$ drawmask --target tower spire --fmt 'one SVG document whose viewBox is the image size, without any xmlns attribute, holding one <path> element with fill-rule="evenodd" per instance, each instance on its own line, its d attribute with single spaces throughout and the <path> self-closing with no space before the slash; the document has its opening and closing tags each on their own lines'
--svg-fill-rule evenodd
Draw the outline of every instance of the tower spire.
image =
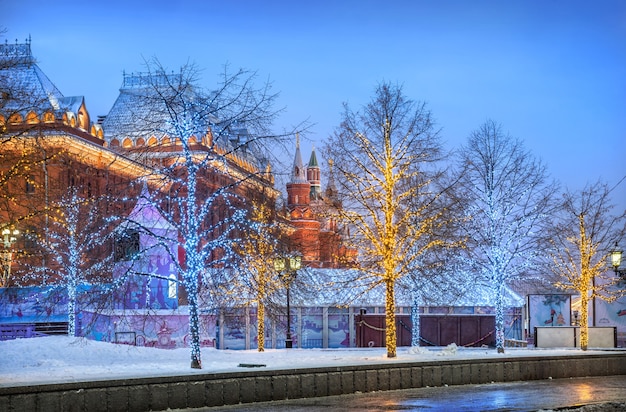
<svg viewBox="0 0 626 412">
<path fill-rule="evenodd" d="M 292 171 L 291 182 L 294 183 L 302 183 L 307 182 L 306 170 L 303 163 L 301 154 L 300 149 L 300 142 L 299 135 L 297 132 L 296 137 L 296 147 L 294 159 L 294 163 Z"/>
<path fill-rule="evenodd" d="M 315 151 L 315 147 L 313 147 L 308 165 L 306 171 L 307 175 L 307 179 L 311 185 L 310 194 L 311 200 L 316 200 L 321 198 L 321 175 L 319 166 L 317 160 Z"/>
<path fill-rule="evenodd" d="M 327 199 L 331 201 L 335 206 L 340 206 L 341 204 L 338 199 L 337 193 L 338 194 L 335 182 L 334 172 L 333 169 L 334 163 L 333 159 L 329 159 L 328 162 L 329 170 L 328 181 L 325 193 Z"/>
</svg>

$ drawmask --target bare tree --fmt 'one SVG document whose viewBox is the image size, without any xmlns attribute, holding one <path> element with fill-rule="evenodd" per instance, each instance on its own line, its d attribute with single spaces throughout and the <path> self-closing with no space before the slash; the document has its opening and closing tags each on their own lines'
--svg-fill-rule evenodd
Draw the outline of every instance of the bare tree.
<svg viewBox="0 0 626 412">
<path fill-rule="evenodd" d="M 461 168 L 459 182 L 459 194 L 463 199 L 466 221 L 461 227 L 467 238 L 467 265 L 493 292 L 494 305 L 496 310 L 496 344 L 498 352 L 504 352 L 504 289 L 512 280 L 530 275 L 538 263 L 542 252 L 541 245 L 545 240 L 545 228 L 552 210 L 552 196 L 556 187 L 549 182 L 545 166 L 528 152 L 520 141 L 503 132 L 501 126 L 492 120 L 488 120 L 469 136 L 468 142 L 460 151 Z"/>
<path fill-rule="evenodd" d="M 550 259 L 550 267 L 561 280 L 556 285 L 563 289 L 573 291 L 579 294 L 581 303 L 580 318 L 580 345 L 582 350 L 587 350 L 588 342 L 588 306 L 590 301 L 595 303 L 596 298 L 611 302 L 625 292 L 614 287 L 620 280 L 610 269 L 610 259 L 611 247 L 626 234 L 626 211 L 614 214 L 610 196 L 611 191 L 606 184 L 599 182 L 592 185 L 588 185 L 581 191 L 564 193 L 561 209 L 554 223 L 554 229 L 551 240 Z M 593 311 L 595 327 L 595 306 Z"/>
<path fill-rule="evenodd" d="M 395 287 L 398 280 L 415 270 L 420 258 L 437 245 L 441 245 L 444 240 L 431 236 L 443 218 L 443 211 L 431 209 L 438 194 L 434 189 L 433 180 L 437 178 L 435 166 L 442 156 L 442 150 L 431 114 L 424 103 L 411 101 L 405 97 L 400 86 L 384 83 L 377 86 L 373 100 L 360 111 L 354 113 L 345 103 L 342 121 L 335 133 L 328 141 L 325 149 L 326 157 L 334 161 L 337 190 L 343 202 L 343 209 L 338 210 L 338 219 L 350 228 L 349 246 L 359 251 L 359 264 L 362 272 L 371 279 L 372 287 L 383 283 L 386 291 L 386 344 L 388 357 L 396 357 L 395 302 Z"/>
<path fill-rule="evenodd" d="M 36 252 L 24 257 L 25 275 L 20 277 L 20 282 L 28 284 L 34 281 L 38 284 L 54 287 L 66 291 L 68 296 L 68 336 L 76 336 L 76 315 L 79 311 L 78 305 L 80 294 L 87 291 L 81 288 L 89 284 L 96 285 L 110 282 L 108 275 L 113 267 L 113 257 L 109 250 L 115 223 L 114 219 L 104 218 L 104 209 L 108 203 L 104 198 L 88 197 L 82 196 L 83 188 L 72 186 L 62 197 L 31 217 L 39 222 L 40 231 L 31 231 L 24 234 L 30 243 L 36 245 Z M 45 220 L 46 224 L 41 224 Z"/>
<path fill-rule="evenodd" d="M 245 237 L 236 246 L 234 250 L 238 253 L 243 274 L 242 279 L 243 290 L 248 292 L 244 294 L 240 293 L 240 297 L 247 298 L 245 303 L 256 302 L 257 308 L 257 333 L 258 351 L 262 353 L 265 349 L 265 309 L 268 297 L 273 294 L 280 285 L 277 280 L 273 264 L 273 259 L 276 255 L 282 235 L 282 229 L 280 223 L 276 219 L 275 210 L 269 208 L 267 204 L 262 202 L 254 205 L 251 213 L 250 224 Z"/>
<path fill-rule="evenodd" d="M 248 201 L 257 196 L 271 206 L 279 194 L 271 187 L 273 183 L 266 143 L 291 135 L 292 131 L 277 135 L 270 131 L 271 124 L 280 111 L 273 108 L 278 95 L 272 93 L 270 83 L 255 86 L 256 73 L 243 70 L 232 72 L 226 67 L 216 90 L 206 92 L 197 85 L 198 70 L 192 65 L 183 66 L 179 73 L 169 74 L 157 60 L 146 62 L 147 72 L 138 76 L 126 78 L 121 99 L 128 99 L 131 116 L 121 113 L 110 113 L 105 122 L 115 132 L 148 142 L 147 146 L 129 152 L 144 162 L 153 164 L 164 178 L 160 179 L 161 187 L 152 193 L 149 200 L 178 232 L 180 249 L 184 251 L 184 261 L 179 261 L 178 256 L 172 256 L 188 299 L 192 368 L 201 368 L 199 325 L 200 297 L 216 304 L 230 296 L 230 291 L 237 282 L 233 277 L 237 271 L 231 266 L 236 262 L 234 246 L 249 224 Z M 260 195 L 267 186 L 271 188 L 270 195 Z M 151 136 L 159 142 L 150 145 Z"/>
</svg>

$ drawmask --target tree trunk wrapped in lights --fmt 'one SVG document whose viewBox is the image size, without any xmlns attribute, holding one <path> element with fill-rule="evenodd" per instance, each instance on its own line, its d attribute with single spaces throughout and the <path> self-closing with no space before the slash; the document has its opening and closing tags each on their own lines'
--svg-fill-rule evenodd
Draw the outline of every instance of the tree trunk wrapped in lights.
<svg viewBox="0 0 626 412">
<path fill-rule="evenodd" d="M 566 192 L 553 227 L 550 254 L 550 268 L 561 280 L 556 284 L 560 288 L 578 293 L 580 297 L 580 345 L 582 350 L 587 350 L 589 342 L 589 320 L 588 311 L 589 304 L 599 298 L 611 303 L 624 292 L 615 287 L 620 280 L 610 268 L 611 247 L 618 239 L 623 238 L 626 228 L 626 211 L 620 214 L 614 214 L 610 197 L 611 189 L 605 184 L 599 182 L 593 185 L 587 185 L 581 192 Z M 596 315 L 594 306 L 593 311 L 594 324 Z"/>
<path fill-rule="evenodd" d="M 442 174 L 435 166 L 442 156 L 438 134 L 426 105 L 409 100 L 403 95 L 401 87 L 383 83 L 376 88 L 374 99 L 359 112 L 353 112 L 345 104 L 342 122 L 328 142 L 324 151 L 326 157 L 333 161 L 337 190 L 342 207 L 336 211 L 336 220 L 345 225 L 350 236 L 345 240 L 348 247 L 358 251 L 358 265 L 364 279 L 373 279 L 372 286 L 383 285 L 385 289 L 386 337 L 387 357 L 396 357 L 395 300 L 396 282 L 418 269 L 419 258 L 444 242 L 434 235 L 435 228 L 444 220 L 445 210 L 437 208 L 436 200 L 441 194 L 435 187 Z M 422 287 L 422 283 L 410 286 Z"/>
<path fill-rule="evenodd" d="M 477 283 L 481 282 L 490 286 L 496 313 L 496 346 L 498 352 L 504 352 L 504 311 L 506 303 L 504 295 L 505 287 L 518 278 L 528 279 L 536 272 L 539 277 L 542 273 L 536 270 L 542 256 L 542 247 L 547 241 L 545 228 L 548 224 L 553 205 L 552 196 L 555 190 L 554 184 L 547 181 L 547 173 L 544 165 L 534 159 L 524 148 L 521 142 L 502 132 L 500 125 L 489 120 L 469 136 L 467 145 L 460 150 L 459 191 L 459 204 L 463 206 L 466 219 L 460 227 L 468 240 L 465 257 L 468 272 L 475 272 Z"/>
<path fill-rule="evenodd" d="M 411 310 L 411 321 L 412 325 L 411 344 L 412 347 L 416 347 L 420 346 L 420 322 L 419 309 L 421 301 L 419 290 L 413 290 L 413 296 Z"/>
<path fill-rule="evenodd" d="M 272 260 L 275 255 L 277 242 L 280 236 L 280 227 L 274 220 L 273 211 L 264 203 L 254 204 L 250 219 L 251 223 L 246 237 L 239 242 L 234 248 L 239 257 L 243 274 L 242 284 L 248 291 L 249 296 L 254 296 L 257 306 L 257 344 L 259 353 L 265 350 L 265 301 L 268 296 L 268 292 L 273 293 L 277 282 L 272 282 Z"/>
<path fill-rule="evenodd" d="M 60 199 L 41 209 L 39 214 L 30 216 L 30 222 L 39 222 L 44 229 L 40 232 L 28 232 L 24 234 L 30 243 L 36 246 L 38 252 L 30 258 L 24 258 L 23 266 L 27 269 L 28 276 L 22 276 L 21 281 L 26 283 L 35 281 L 40 284 L 66 290 L 68 295 L 68 336 L 77 336 L 76 323 L 76 315 L 81 309 L 80 304 L 96 303 L 100 299 L 107 299 L 105 292 L 110 292 L 112 287 L 93 289 L 87 294 L 80 286 L 96 285 L 100 282 L 111 282 L 106 276 L 113 268 L 113 257 L 108 252 L 108 245 L 113 237 L 115 223 L 119 223 L 119 217 L 103 218 L 104 212 L 109 200 L 105 197 L 86 198 L 78 193 L 82 190 L 76 187 L 70 187 Z"/>
<path fill-rule="evenodd" d="M 159 212 L 178 232 L 178 247 L 185 259 L 179 260 L 178 250 L 169 251 L 179 278 L 187 293 L 192 368 L 201 368 L 199 314 L 205 305 L 214 308 L 233 304 L 233 285 L 240 285 L 235 246 L 250 228 L 251 220 L 248 211 L 253 207 L 248 196 L 273 204 L 279 193 L 274 189 L 269 162 L 270 154 L 260 142 L 264 140 L 285 138 L 294 134 L 296 130 L 280 135 L 270 132 L 270 124 L 279 112 L 272 109 L 277 94 L 270 93 L 271 85 L 266 83 L 257 88 L 255 81 L 256 73 L 243 70 L 232 72 L 226 66 L 216 90 L 206 92 L 196 84 L 197 69 L 192 65 L 183 66 L 179 73 L 169 73 L 156 59 L 145 63 L 149 72 L 126 79 L 122 89 L 127 99 L 134 99 L 129 112 L 120 121 L 128 121 L 120 128 L 133 136 L 141 136 L 146 142 L 152 136 L 163 141 L 162 147 L 156 142 L 132 153 L 143 161 L 152 162 L 161 179 L 151 179 L 152 192 L 146 195 Z"/>
</svg>

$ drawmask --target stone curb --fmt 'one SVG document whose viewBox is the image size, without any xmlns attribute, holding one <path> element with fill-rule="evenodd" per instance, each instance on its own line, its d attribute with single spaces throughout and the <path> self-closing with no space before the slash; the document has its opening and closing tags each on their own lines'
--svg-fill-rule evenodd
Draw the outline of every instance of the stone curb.
<svg viewBox="0 0 626 412">
<path fill-rule="evenodd" d="M 523 357 L 506 357 L 487 359 L 444 359 L 438 361 L 395 363 L 280 370 L 256 370 L 227 373 L 213 373 L 173 376 L 51 384 L 28 386 L 0 387 L 0 411 L 155 411 L 218 406 L 346 394 L 364 392 L 450 385 L 476 384 L 592 376 L 626 375 L 626 352 L 619 351 L 605 354 Z"/>
</svg>

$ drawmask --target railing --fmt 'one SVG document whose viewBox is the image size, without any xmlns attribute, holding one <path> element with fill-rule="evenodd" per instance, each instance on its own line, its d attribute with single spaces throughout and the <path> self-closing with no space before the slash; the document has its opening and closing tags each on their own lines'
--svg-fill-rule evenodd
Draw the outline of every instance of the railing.
<svg viewBox="0 0 626 412">
<path fill-rule="evenodd" d="M 0 324 L 0 340 L 11 340 L 21 338 L 27 338 L 50 335 L 67 335 L 68 330 L 68 326 L 67 322 L 47 322 L 45 323 L 38 323 L 22 324 L 16 323 L 4 324 Z"/>
<path fill-rule="evenodd" d="M 11 340 L 21 338 L 29 338 L 43 335 L 35 331 L 35 326 L 31 324 L 8 324 L 4 325 L 0 325 L 0 340 Z"/>
</svg>

